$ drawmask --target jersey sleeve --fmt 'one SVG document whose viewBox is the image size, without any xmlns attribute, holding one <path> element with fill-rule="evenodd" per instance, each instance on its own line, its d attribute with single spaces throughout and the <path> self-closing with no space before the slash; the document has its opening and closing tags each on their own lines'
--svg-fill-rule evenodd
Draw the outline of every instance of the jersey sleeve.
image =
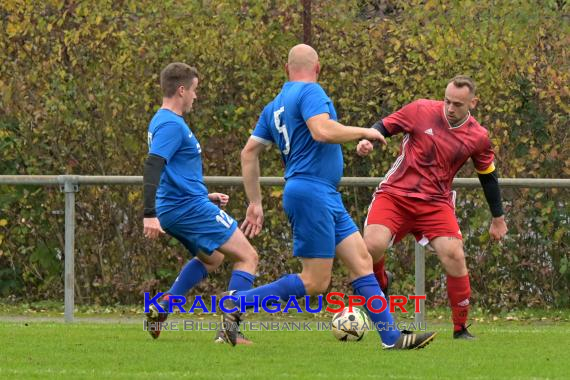
<svg viewBox="0 0 570 380">
<path fill-rule="evenodd" d="M 332 102 L 320 85 L 312 83 L 304 87 L 304 88 L 300 95 L 299 102 L 299 106 L 300 112 L 304 120 L 306 121 L 312 117 L 321 114 L 328 113 L 332 117 L 330 114 L 330 105 Z"/>
<path fill-rule="evenodd" d="M 149 149 L 149 153 L 163 158 L 167 161 L 167 164 L 181 146 L 183 139 L 183 130 L 179 124 L 171 122 L 162 124 L 156 128 L 152 136 L 151 143 Z"/>
<path fill-rule="evenodd" d="M 492 145 L 487 132 L 486 132 L 483 138 L 482 146 L 480 150 L 471 156 L 473 162 L 476 170 L 478 174 L 487 174 L 492 172 L 495 170 L 494 159 L 495 155 L 493 150 Z"/>
<path fill-rule="evenodd" d="M 392 135 L 400 133 L 411 133 L 416 123 L 416 116 L 418 112 L 418 102 L 416 101 L 411 103 L 410 103 L 388 116 L 382 119 L 383 124 L 386 130 Z"/>
<path fill-rule="evenodd" d="M 264 108 L 252 133 L 251 137 L 257 141 L 265 145 L 269 145 L 274 143 L 274 139 L 272 135 L 270 130 L 271 126 L 270 120 L 271 114 L 269 105 Z"/>
</svg>

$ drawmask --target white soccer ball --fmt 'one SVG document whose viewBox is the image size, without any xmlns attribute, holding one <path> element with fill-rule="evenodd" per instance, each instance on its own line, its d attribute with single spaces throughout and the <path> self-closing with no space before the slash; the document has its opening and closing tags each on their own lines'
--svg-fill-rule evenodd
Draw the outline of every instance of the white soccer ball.
<svg viewBox="0 0 570 380">
<path fill-rule="evenodd" d="M 342 311 L 334 315 L 332 321 L 332 332 L 336 339 L 340 341 L 361 341 L 367 332 L 369 326 L 368 318 L 365 311 L 354 306 L 352 312 L 350 312 L 348 307 L 345 307 Z"/>
</svg>

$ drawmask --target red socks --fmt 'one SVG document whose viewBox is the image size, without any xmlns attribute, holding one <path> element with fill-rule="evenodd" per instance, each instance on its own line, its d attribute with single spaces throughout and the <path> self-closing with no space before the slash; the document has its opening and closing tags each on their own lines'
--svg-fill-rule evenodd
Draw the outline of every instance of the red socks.
<svg viewBox="0 0 570 380">
<path fill-rule="evenodd" d="M 447 274 L 447 290 L 452 312 L 452 319 L 454 326 L 454 331 L 460 331 L 466 323 L 469 309 L 469 300 L 471 293 L 470 284 L 468 275 L 460 277 L 454 277 Z"/>
<path fill-rule="evenodd" d="M 382 257 L 379 262 L 373 265 L 373 269 L 374 275 L 382 289 L 386 289 L 388 279 L 387 278 L 385 270 L 385 256 L 382 256 Z"/>
<path fill-rule="evenodd" d="M 447 290 L 452 312 L 452 319 L 454 326 L 454 331 L 460 331 L 465 325 L 467 321 L 469 309 L 469 301 L 471 293 L 469 274 L 458 278 L 447 274 Z M 388 281 L 385 270 L 385 255 L 373 266 L 374 275 L 382 289 L 385 289 Z"/>
</svg>

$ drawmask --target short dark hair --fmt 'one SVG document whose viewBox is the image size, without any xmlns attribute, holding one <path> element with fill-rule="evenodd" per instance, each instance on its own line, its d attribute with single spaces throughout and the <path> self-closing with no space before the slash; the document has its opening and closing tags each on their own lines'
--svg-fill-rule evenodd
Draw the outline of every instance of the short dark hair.
<svg viewBox="0 0 570 380">
<path fill-rule="evenodd" d="M 172 97 L 180 86 L 186 86 L 190 87 L 194 78 L 198 78 L 198 72 L 196 68 L 180 62 L 174 62 L 167 65 L 160 73 L 160 83 L 163 94 L 163 96 L 168 98 Z"/>
<path fill-rule="evenodd" d="M 464 87 L 468 87 L 470 91 L 470 93 L 475 94 L 476 90 L 476 85 L 472 78 L 468 76 L 464 75 L 457 75 L 447 83 L 453 83 L 456 87 L 460 88 Z"/>
</svg>

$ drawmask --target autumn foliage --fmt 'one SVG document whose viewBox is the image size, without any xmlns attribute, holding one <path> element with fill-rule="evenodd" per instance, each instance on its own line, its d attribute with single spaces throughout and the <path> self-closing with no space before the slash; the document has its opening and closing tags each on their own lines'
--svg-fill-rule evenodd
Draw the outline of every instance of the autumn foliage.
<svg viewBox="0 0 570 380">
<path fill-rule="evenodd" d="M 158 72 L 170 61 L 184 61 L 197 67 L 202 77 L 195 111 L 186 120 L 201 141 L 206 175 L 240 175 L 239 155 L 264 105 L 278 92 L 285 78 L 283 66 L 289 48 L 303 38 L 300 1 L 149 1 L 2 0 L 0 10 L 0 174 L 141 175 L 146 151 L 146 125 L 159 104 Z M 480 102 L 474 116 L 489 130 L 497 155 L 497 165 L 502 177 L 562 178 L 570 176 L 569 133 L 569 6 L 567 1 L 377 1 L 350 0 L 339 2 L 313 0 L 313 43 L 322 60 L 321 83 L 334 101 L 341 121 L 349 125 L 366 126 L 416 98 L 441 98 L 448 79 L 458 73 L 470 74 L 478 83 Z M 508 309 L 530 306 L 566 306 L 570 304 L 569 232 L 570 212 L 568 190 L 530 189 L 503 189 L 510 233 L 503 245 L 491 244 L 487 231 L 490 215 L 480 190 L 460 190 L 458 209 L 472 280 L 474 303 L 485 308 Z M 76 300 L 81 303 L 139 303 L 143 291 L 165 290 L 188 256 L 172 238 L 150 243 L 142 235 L 141 188 L 121 186 L 82 187 L 77 195 Z M 56 188 L 0 186 L 0 297 L 41 299 L 63 297 L 63 195 Z M 281 207 L 281 188 L 264 188 L 266 223 L 263 235 L 253 241 L 261 256 L 259 284 L 299 269 L 299 263 L 291 257 L 291 234 Z M 398 153 L 400 138 L 394 137 L 387 147 L 366 159 L 355 157 L 355 144 L 345 144 L 345 176 L 383 176 Z M 397 277 L 393 293 L 413 294 L 413 242 L 410 238 L 390 252 L 388 264 Z M 427 258 L 428 304 L 446 304 L 445 277 L 434 255 Z M 364 220 L 372 189 L 342 188 L 346 206 L 360 225 Z M 230 267 L 227 263 L 219 273 L 200 285 L 196 292 L 218 292 L 226 286 Z M 215 188 L 232 196 L 227 212 L 242 219 L 245 199 L 242 188 Z M 276 150 L 263 155 L 263 175 L 282 175 L 282 166 Z M 338 266 L 331 288 L 348 290 L 344 269 Z M 475 176 L 469 162 L 459 176 Z"/>
</svg>

